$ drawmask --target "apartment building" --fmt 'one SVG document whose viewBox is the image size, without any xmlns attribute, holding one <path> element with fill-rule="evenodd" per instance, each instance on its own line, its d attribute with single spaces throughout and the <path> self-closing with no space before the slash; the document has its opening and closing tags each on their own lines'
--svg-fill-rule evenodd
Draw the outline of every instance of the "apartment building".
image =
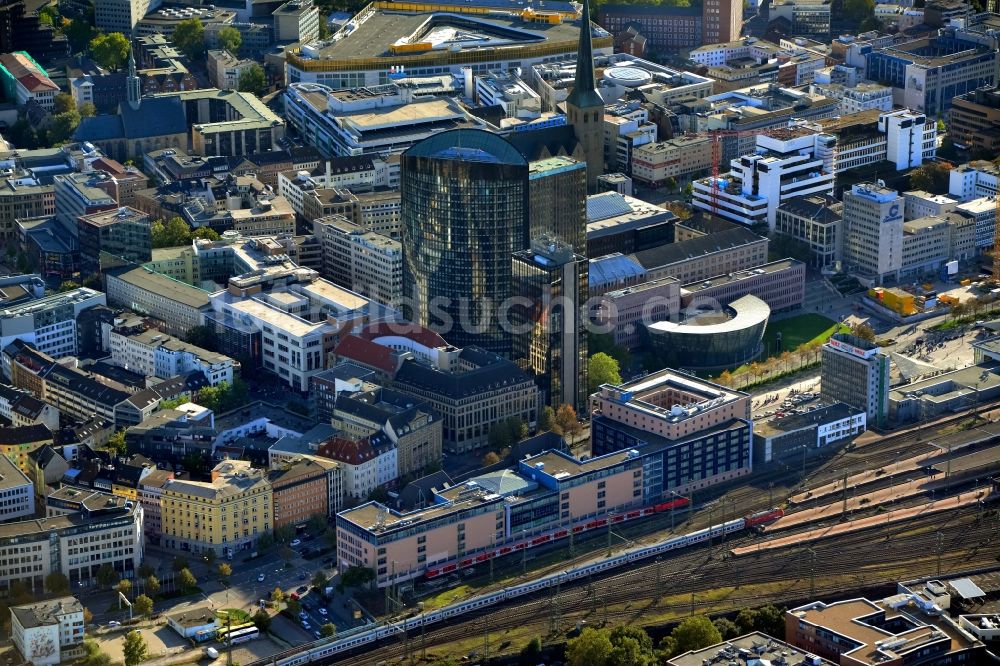
<svg viewBox="0 0 1000 666">
<path fill-rule="evenodd" d="M 239 368 L 239 363 L 228 356 L 206 350 L 154 329 L 147 330 L 144 325 L 131 327 L 120 325 L 112 329 L 109 336 L 111 360 L 115 364 L 144 376 L 166 379 L 195 372 L 202 372 L 210 385 L 216 385 L 223 381 L 231 384 Z"/>
<path fill-rule="evenodd" d="M 167 482 L 175 477 L 172 471 L 157 469 L 144 476 L 138 483 L 137 494 L 138 499 L 144 511 L 144 537 L 148 543 L 159 545 L 161 541 L 162 531 L 162 524 L 161 501 L 163 490 Z"/>
<path fill-rule="evenodd" d="M 640 146 L 654 143 L 657 139 L 657 126 L 649 121 L 649 111 L 639 102 L 627 102 L 610 105 L 605 107 L 603 119 L 604 129 L 604 162 L 606 171 L 624 171 L 628 173 L 631 168 L 633 152 Z"/>
<path fill-rule="evenodd" d="M 84 638 L 84 606 L 73 596 L 65 596 L 43 601 L 11 607 L 11 640 L 26 661 L 35 666 L 52 666 L 73 657 L 76 652 L 75 648 L 82 645 Z"/>
<path fill-rule="evenodd" d="M 181 464 L 187 456 L 196 455 L 202 458 L 208 458 L 213 453 L 218 433 L 214 425 L 214 414 L 205 408 L 188 403 L 173 409 L 164 409 L 156 412 L 140 424 L 129 427 L 126 431 L 126 442 L 129 452 L 143 455 L 151 459 L 177 465 Z"/>
<path fill-rule="evenodd" d="M 223 90 L 238 90 L 239 81 L 242 74 L 256 64 L 255 60 L 247 58 L 240 58 L 224 50 L 218 49 L 211 49 L 206 52 L 207 67 L 210 85 Z"/>
<path fill-rule="evenodd" d="M 279 468 L 270 470 L 267 475 L 273 494 L 273 525 L 275 529 L 285 526 L 295 527 L 304 524 L 312 517 L 318 515 L 325 517 L 331 514 L 330 497 L 330 477 L 334 466 L 324 467 L 309 457 L 283 465 Z"/>
<path fill-rule="evenodd" d="M 31 478 L 23 471 L 6 455 L 0 455 L 0 523 L 26 519 L 35 516 L 35 489 Z"/>
<path fill-rule="evenodd" d="M 220 463 L 212 470 L 211 481 L 205 482 L 174 479 L 166 482 L 161 499 L 163 541 L 165 547 L 194 553 L 213 552 L 218 556 L 230 557 L 239 551 L 251 550 L 258 539 L 273 529 L 273 492 L 265 471 L 252 468 L 248 461 L 229 460 Z"/>
</svg>

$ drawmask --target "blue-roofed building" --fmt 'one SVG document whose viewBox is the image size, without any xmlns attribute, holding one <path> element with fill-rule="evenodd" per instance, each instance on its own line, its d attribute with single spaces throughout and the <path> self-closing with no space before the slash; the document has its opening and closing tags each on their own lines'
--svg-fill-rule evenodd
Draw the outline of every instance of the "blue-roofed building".
<svg viewBox="0 0 1000 666">
<path fill-rule="evenodd" d="M 589 292 L 591 297 L 599 296 L 609 291 L 641 283 L 646 280 L 646 270 L 640 263 L 631 257 L 617 253 L 590 260 L 589 273 Z"/>
<path fill-rule="evenodd" d="M 628 254 L 673 241 L 676 216 L 668 210 L 632 197 L 615 192 L 605 192 L 587 197 L 587 256 L 593 258 L 615 253 Z"/>
</svg>

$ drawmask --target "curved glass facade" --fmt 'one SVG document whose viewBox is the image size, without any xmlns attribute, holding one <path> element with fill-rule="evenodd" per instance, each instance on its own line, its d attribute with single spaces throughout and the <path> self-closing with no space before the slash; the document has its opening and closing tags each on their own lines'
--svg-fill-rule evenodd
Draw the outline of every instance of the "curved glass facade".
<svg viewBox="0 0 1000 666">
<path fill-rule="evenodd" d="M 756 357 L 761 349 L 761 344 L 770 314 L 770 308 L 763 301 L 749 294 L 733 302 L 726 309 L 731 318 L 723 323 L 703 325 L 665 322 L 654 323 L 647 326 L 645 331 L 652 349 L 669 367 L 714 369 L 735 367 Z"/>
<path fill-rule="evenodd" d="M 401 215 L 404 255 L 404 310 L 408 318 L 441 334 L 450 344 L 460 347 L 474 345 L 510 357 L 512 336 L 499 325 L 498 312 L 511 290 L 511 253 L 528 248 L 528 162 L 505 138 L 480 130 L 452 130 L 424 140 L 404 153 L 401 162 Z"/>
</svg>

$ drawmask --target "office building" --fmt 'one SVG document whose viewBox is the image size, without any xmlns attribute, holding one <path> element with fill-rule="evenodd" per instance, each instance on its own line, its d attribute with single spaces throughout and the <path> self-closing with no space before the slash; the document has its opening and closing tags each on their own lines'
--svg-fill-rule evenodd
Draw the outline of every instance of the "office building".
<svg viewBox="0 0 1000 666">
<path fill-rule="evenodd" d="M 903 192 L 904 202 L 904 219 L 909 220 L 933 216 L 940 217 L 955 210 L 959 202 L 946 195 L 936 195 L 925 191 L 915 190 Z"/>
<path fill-rule="evenodd" d="M 65 498 L 58 501 L 62 508 L 59 513 L 40 519 L 5 524 L 0 541 L 0 576 L 0 586 L 9 596 L 11 583 L 17 581 L 39 595 L 44 588 L 45 578 L 55 571 L 67 576 L 72 590 L 96 586 L 97 571 L 105 564 L 112 566 L 121 578 L 135 580 L 137 570 L 143 558 L 143 512 L 138 503 L 103 493 L 66 487 L 62 492 Z"/>
<path fill-rule="evenodd" d="M 541 392 L 542 403 L 556 409 L 563 404 L 568 404 L 578 413 L 586 413 L 587 359 L 587 334 L 584 308 L 589 294 L 588 259 L 575 253 L 572 247 L 553 238 L 544 236 L 532 240 L 530 249 L 515 252 L 513 256 L 511 296 L 517 300 L 510 315 L 510 322 L 514 331 L 512 359 L 533 374 Z"/>
<path fill-rule="evenodd" d="M 146 14 L 159 8 L 162 0 L 97 0 L 94 5 L 95 13 L 95 24 L 97 28 L 105 32 L 118 32 L 130 37 L 136 25 Z"/>
<path fill-rule="evenodd" d="M 587 167 L 587 182 L 588 190 L 592 191 L 596 189 L 597 177 L 604 173 L 604 129 L 603 125 L 605 106 L 603 99 L 597 91 L 597 83 L 594 68 L 594 56 L 592 38 L 589 22 L 590 10 L 589 0 L 583 0 L 581 12 L 582 20 L 587 22 L 587 28 L 579 30 L 579 41 L 577 49 L 577 62 L 573 89 L 566 99 L 566 117 L 573 129 L 574 135 L 582 149 L 582 153 Z"/>
<path fill-rule="evenodd" d="M 251 58 L 240 58 L 226 50 L 214 49 L 207 51 L 206 58 L 210 85 L 223 90 L 233 90 L 238 89 L 240 77 L 257 62 Z"/>
<path fill-rule="evenodd" d="M 214 426 L 214 414 L 205 408 L 195 409 L 189 403 L 174 409 L 162 409 L 140 424 L 129 427 L 126 432 L 126 442 L 129 452 L 175 465 L 181 464 L 186 456 L 196 456 L 204 459 L 209 457 L 214 449 L 214 444 L 218 433 Z"/>
<path fill-rule="evenodd" d="M 989 161 L 979 160 L 957 166 L 949 172 L 949 195 L 961 202 L 967 202 L 984 197 L 995 197 L 1000 191 L 998 184 L 1000 180 L 1000 170 Z"/>
<path fill-rule="evenodd" d="M 627 256 L 641 268 L 645 277 L 637 282 L 673 276 L 684 284 L 707 279 L 717 275 L 755 268 L 767 262 L 769 241 L 743 227 L 734 227 L 724 230 L 650 248 Z M 595 263 L 603 262 L 605 258 L 591 261 L 591 275 Z M 594 294 L 594 280 L 591 279 L 591 293 Z"/>
<path fill-rule="evenodd" d="M 888 414 L 889 380 L 889 357 L 876 345 L 849 334 L 839 333 L 831 337 L 822 347 L 821 393 L 825 397 L 864 411 L 868 422 L 874 424 L 883 424 Z"/>
<path fill-rule="evenodd" d="M 732 272 L 710 277 L 705 280 L 687 283 L 680 287 L 680 301 L 682 306 L 687 308 L 716 303 L 730 303 L 746 295 L 754 295 L 766 303 L 773 312 L 782 312 L 797 309 L 803 305 L 806 270 L 806 264 L 796 259 L 787 258 L 765 264 L 746 270 Z"/>
<path fill-rule="evenodd" d="M 676 218 L 669 210 L 633 197 L 615 192 L 603 192 L 586 197 L 587 241 L 586 252 L 588 257 L 599 257 L 616 252 L 629 253 L 653 248 L 673 241 Z"/>
<path fill-rule="evenodd" d="M 743 6 L 731 0 L 722 0 L 698 7 L 676 7 L 623 4 L 601 5 L 598 14 L 598 22 L 607 29 L 617 38 L 632 24 L 636 24 L 648 41 L 648 48 L 660 51 L 676 52 L 681 50 L 695 48 L 701 45 L 733 41 L 740 37 L 742 28 Z"/>
<path fill-rule="evenodd" d="M 852 439 L 866 430 L 867 419 L 864 411 L 840 403 L 822 404 L 808 407 L 799 414 L 788 414 L 782 417 L 756 420 L 754 426 L 754 463 L 758 465 L 773 463 L 783 463 L 789 466 L 802 466 L 807 458 L 814 456 L 828 454 L 837 449 L 833 444 L 846 444 Z"/>
<path fill-rule="evenodd" d="M 102 172 L 94 174 L 80 173 L 61 174 L 54 177 L 56 216 L 66 229 L 73 230 L 77 228 L 77 219 L 82 216 L 117 209 L 117 203 L 110 193 L 110 178 Z"/>
<path fill-rule="evenodd" d="M 632 153 L 631 174 L 634 179 L 655 187 L 665 185 L 671 178 L 675 182 L 710 170 L 712 165 L 712 139 L 708 137 L 686 137 L 682 136 L 637 147 Z"/>
<path fill-rule="evenodd" d="M 78 337 L 77 320 L 82 312 L 93 307 L 106 305 L 105 294 L 83 287 L 17 305 L 0 311 L 0 350 L 15 340 L 31 343 L 38 350 L 55 358 L 74 356 L 78 354 Z"/>
<path fill-rule="evenodd" d="M 51 80 L 44 69 L 25 51 L 0 55 L 0 84 L 3 88 L 6 100 L 15 103 L 22 108 L 31 100 L 44 110 L 51 113 L 54 108 L 54 99 L 59 90 L 58 86 Z"/>
<path fill-rule="evenodd" d="M 50 219 L 56 212 L 54 188 L 53 183 L 46 183 L 27 172 L 16 172 L 11 175 L 0 178 L 0 235 L 5 241 L 20 240 L 18 222 L 41 218 Z M 44 269 L 46 264 L 39 262 L 39 268 Z"/>
<path fill-rule="evenodd" d="M 75 597 L 65 596 L 43 601 L 11 607 L 11 641 L 24 658 L 34 666 L 52 666 L 72 657 L 76 647 L 82 645 L 84 638 L 84 607 Z"/>
<path fill-rule="evenodd" d="M 638 351 L 644 343 L 644 323 L 674 318 L 680 311 L 680 284 L 676 278 L 665 277 L 619 289 L 608 291 L 596 297 L 590 309 L 591 323 L 597 327 L 595 332 L 605 332 L 612 337 L 615 343 L 631 351 Z"/>
<path fill-rule="evenodd" d="M 278 42 L 298 42 L 304 44 L 312 43 L 318 39 L 319 33 L 320 9 L 310 0 L 289 0 L 278 7 L 272 14 L 274 25 L 274 39 Z"/>
<path fill-rule="evenodd" d="M 873 110 L 888 112 L 892 110 L 893 100 L 893 92 L 891 87 L 871 82 L 860 82 L 850 86 L 840 83 L 819 83 L 814 81 L 810 87 L 811 91 L 829 98 L 838 100 L 841 116 L 862 111 Z"/>
<path fill-rule="evenodd" d="M 654 143 L 657 139 L 657 126 L 649 121 L 649 110 L 639 101 L 620 101 L 614 104 L 606 105 L 604 111 L 604 158 L 605 168 L 609 171 L 623 171 L 630 174 L 633 154 L 639 147 Z"/>
<path fill-rule="evenodd" d="M 897 192 L 878 185 L 868 184 L 856 184 L 843 197 L 843 225 L 845 232 L 843 251 L 846 268 L 870 278 L 881 284 L 885 278 L 892 277 L 897 279 L 902 266 L 903 202 Z"/>
<path fill-rule="evenodd" d="M 931 117 L 940 117 L 949 112 L 954 97 L 963 95 L 985 86 L 997 85 L 998 52 L 996 46 L 989 46 L 969 35 L 953 28 L 945 28 L 937 35 L 889 46 L 866 53 L 866 76 L 869 80 L 884 82 L 892 86 L 894 103 Z"/>
<path fill-rule="evenodd" d="M 924 217 L 903 222 L 901 275 L 919 277 L 929 274 L 939 274 L 942 266 L 950 260 L 951 243 L 953 230 L 949 222 L 941 217 Z"/>
<path fill-rule="evenodd" d="M 213 468 L 210 482 L 173 479 L 166 482 L 161 499 L 163 540 L 165 547 L 194 553 L 213 552 L 218 556 L 231 557 L 240 551 L 252 550 L 255 543 L 273 528 L 273 492 L 265 471 L 252 468 L 248 461 L 230 460 L 219 463 Z"/>
<path fill-rule="evenodd" d="M 828 136 L 817 137 L 806 133 L 776 130 L 767 134 L 757 134 L 757 152 L 731 161 L 732 170 L 728 174 L 694 181 L 693 205 L 702 210 L 745 225 L 766 224 L 773 230 L 776 220 L 776 212 L 781 203 L 790 198 L 833 191 L 833 148 L 835 138 Z"/>
<path fill-rule="evenodd" d="M 448 326 L 444 339 L 459 348 L 474 344 L 488 351 L 509 355 L 511 348 L 510 336 L 498 325 L 498 307 L 510 295 L 511 253 L 528 247 L 528 162 L 511 144 L 497 135 L 475 130 L 456 130 L 435 135 L 408 150 L 403 156 L 401 176 L 404 265 L 403 293 L 410 302 L 407 318 L 422 326 Z"/>
<path fill-rule="evenodd" d="M 128 266 L 105 271 L 107 299 L 111 304 L 126 308 L 138 314 L 150 316 L 164 323 L 164 330 L 172 335 L 185 336 L 192 327 L 204 324 L 204 314 L 210 310 L 209 296 L 207 292 L 142 267 Z"/>
<path fill-rule="evenodd" d="M 321 246 L 321 274 L 334 283 L 370 297 L 381 303 L 398 303 L 403 295 L 403 249 L 399 241 L 359 226 L 341 215 L 331 215 L 318 218 L 313 221 L 313 233 Z"/>
<path fill-rule="evenodd" d="M 977 248 L 990 248 L 994 246 L 994 234 L 997 216 L 996 196 L 985 196 L 958 204 L 955 208 L 954 212 L 965 217 L 975 220 L 975 244 Z"/>
<path fill-rule="evenodd" d="M 764 332 L 772 311 L 765 302 L 753 295 L 748 294 L 724 305 L 714 300 L 701 304 L 703 309 L 690 309 L 678 320 L 644 321 L 645 335 L 649 349 L 654 353 L 660 362 L 668 367 L 684 369 L 728 369 L 749 362 L 761 353 Z"/>
<path fill-rule="evenodd" d="M 570 157 L 558 156 L 529 163 L 528 190 L 529 226 L 529 238 L 537 238 L 546 234 L 570 245 L 573 251 L 582 254 L 586 253 L 587 211 L 587 176 L 585 164 Z"/>
<path fill-rule="evenodd" d="M 135 209 L 124 206 L 104 212 L 77 216 L 77 233 L 80 252 L 80 271 L 86 275 L 94 275 L 101 271 L 101 254 L 106 253 L 119 260 L 129 263 L 141 263 L 149 261 L 152 257 L 151 220 L 149 215 Z"/>
<path fill-rule="evenodd" d="M 461 75 L 463 67 L 471 66 L 475 70 L 511 71 L 518 66 L 528 68 L 539 62 L 569 57 L 576 51 L 583 21 L 575 5 L 561 0 L 547 3 L 543 11 L 525 7 L 509 14 L 491 12 L 496 7 L 488 2 L 411 3 L 405 11 L 372 6 L 361 12 L 326 42 L 307 44 L 298 52 L 287 56 L 287 74 L 289 82 L 318 83 L 337 88 L 361 88 L 388 83 L 392 71 L 403 71 L 412 77 L 446 74 Z M 591 26 L 599 53 L 611 54 L 613 47 L 612 37 L 598 26 Z M 439 29 L 477 36 L 473 43 L 439 41 Z"/>
<path fill-rule="evenodd" d="M 1000 89 L 995 86 L 976 89 L 963 95 L 953 97 L 948 126 L 948 134 L 957 148 L 986 152 L 992 154 L 1000 152 Z"/>
<path fill-rule="evenodd" d="M 774 21 L 780 18 L 786 20 L 790 26 L 789 35 L 823 41 L 827 41 L 830 37 L 831 4 L 830 0 L 772 0 L 769 9 L 769 20 Z"/>
<path fill-rule="evenodd" d="M 951 596 L 941 582 L 932 580 L 921 586 L 897 584 L 897 594 L 874 601 L 864 598 L 856 598 L 828 603 L 817 601 L 785 611 L 785 639 L 794 649 L 804 650 L 840 665 L 865 666 L 927 663 L 940 664 L 978 663 L 986 658 L 983 643 L 956 623 L 945 610 L 951 603 Z"/>
<path fill-rule="evenodd" d="M 808 245 L 810 251 L 809 266 L 821 269 L 835 269 L 843 259 L 844 227 L 842 217 L 843 204 L 829 194 L 815 194 L 784 200 L 777 209 L 775 229 L 776 233 L 788 236 Z"/>
</svg>

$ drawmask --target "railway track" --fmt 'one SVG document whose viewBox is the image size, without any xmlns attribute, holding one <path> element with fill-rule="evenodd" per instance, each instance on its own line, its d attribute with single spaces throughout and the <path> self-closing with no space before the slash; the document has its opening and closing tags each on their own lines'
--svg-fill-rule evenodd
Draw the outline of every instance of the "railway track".
<svg viewBox="0 0 1000 666">
<path fill-rule="evenodd" d="M 661 598 L 694 595 L 682 605 L 692 612 L 760 604 L 760 585 L 785 586 L 767 598 L 778 603 L 893 583 L 900 579 L 900 567 L 905 565 L 907 578 L 948 573 L 996 563 L 1000 548 L 1000 513 L 963 511 L 940 518 L 927 517 L 842 537 L 808 547 L 770 551 L 741 558 L 724 558 L 720 542 L 694 547 L 663 560 L 642 563 L 625 572 L 590 582 L 580 582 L 504 606 L 468 620 L 428 629 L 422 637 L 417 630 L 359 655 L 343 656 L 329 664 L 389 664 L 409 654 L 415 656 L 435 647 L 469 639 L 470 635 L 494 635 L 526 626 L 555 627 L 559 633 L 573 626 L 577 620 L 641 623 L 644 613 L 657 608 Z M 699 599 L 697 594 L 720 589 L 732 590 L 722 605 L 717 597 Z M 844 571 L 855 571 L 850 583 L 824 581 L 831 576 L 842 576 Z M 729 545 L 752 543 L 750 536 L 729 540 Z M 883 541 L 892 547 L 873 547 L 874 541 Z M 756 586 L 742 593 L 748 583 Z"/>
</svg>

